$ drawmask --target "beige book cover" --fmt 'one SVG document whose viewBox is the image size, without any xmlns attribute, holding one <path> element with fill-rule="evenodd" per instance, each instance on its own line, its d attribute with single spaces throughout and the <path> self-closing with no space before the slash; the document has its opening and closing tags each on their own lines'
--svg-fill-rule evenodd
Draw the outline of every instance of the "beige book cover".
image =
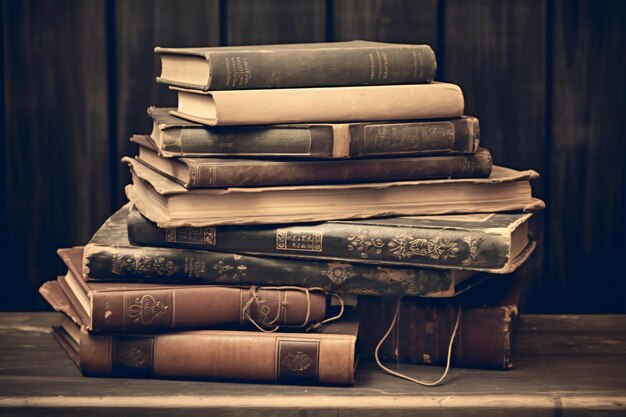
<svg viewBox="0 0 626 417">
<path fill-rule="evenodd" d="M 207 125 L 257 125 L 285 123 L 356 122 L 390 120 L 435 119 L 460 117 L 464 110 L 464 96 L 459 86 L 453 84 L 436 82 L 428 84 L 413 84 L 345 87 L 269 89 L 214 91 L 205 92 L 174 87 L 170 87 L 178 92 L 178 110 L 172 112 L 173 115 Z"/>
</svg>

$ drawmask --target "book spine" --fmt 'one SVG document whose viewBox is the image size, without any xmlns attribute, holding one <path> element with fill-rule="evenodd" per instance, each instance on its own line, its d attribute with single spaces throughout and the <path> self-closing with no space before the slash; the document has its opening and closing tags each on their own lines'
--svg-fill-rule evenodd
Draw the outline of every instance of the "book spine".
<svg viewBox="0 0 626 417">
<path fill-rule="evenodd" d="M 379 350 L 379 357 L 384 360 L 445 366 L 448 346 L 456 320 L 458 306 L 423 302 L 401 302 L 399 321 Z M 512 367 L 511 352 L 512 326 L 517 316 L 517 308 L 513 306 L 497 306 L 495 307 L 475 307 L 462 310 L 461 319 L 453 347 L 451 365 L 456 366 L 489 369 L 508 369 Z M 377 345 L 391 324 L 395 310 L 395 303 L 367 298 L 359 298 L 359 317 L 362 323 L 368 323 L 367 327 L 361 325 L 359 353 L 365 357 L 373 357 Z"/>
<path fill-rule="evenodd" d="M 333 134 L 331 126 L 316 126 L 303 128 L 232 128 L 228 127 L 202 128 L 169 128 L 162 131 L 162 142 L 160 153 L 165 157 L 204 156 L 204 157 L 235 156 L 318 158 L 331 158 L 333 153 Z"/>
<path fill-rule="evenodd" d="M 354 380 L 355 337 L 351 336 L 327 338 L 320 337 L 304 337 L 294 334 L 195 331 L 154 335 L 130 334 L 96 335 L 82 333 L 79 347 L 81 372 L 85 375 L 94 376 L 157 377 L 173 377 L 245 380 L 303 384 L 333 384 L 352 385 Z"/>
<path fill-rule="evenodd" d="M 431 82 L 434 78 L 436 70 L 436 61 L 434 51 L 428 45 L 402 46 L 388 45 L 362 48 L 342 48 L 310 50 L 211 52 L 208 56 L 211 78 L 208 90 L 252 89 L 305 87 L 424 83 Z"/>
<path fill-rule="evenodd" d="M 372 124 L 355 124 L 350 126 L 350 156 L 355 157 L 394 155 L 426 154 L 433 153 L 474 153 L 478 148 L 480 138 L 479 123 L 478 119 L 473 117 L 463 117 L 463 118 L 444 121 L 433 121 L 402 123 Z"/>
<path fill-rule="evenodd" d="M 304 259 L 328 259 L 336 262 L 349 261 L 368 263 L 444 268 L 457 267 L 472 269 L 500 269 L 509 262 L 510 242 L 509 235 L 504 232 L 492 231 L 488 233 L 480 230 L 392 226 L 376 224 L 359 224 L 338 222 L 282 227 L 267 226 L 245 227 L 236 226 L 160 228 L 144 217 L 135 209 L 128 214 L 128 236 L 131 243 L 140 246 L 175 247 L 266 255 Z"/>
<path fill-rule="evenodd" d="M 390 295 L 438 295 L 443 296 L 453 294 L 454 284 L 451 272 L 446 270 L 389 267 L 332 261 L 300 261 L 185 249 L 103 246 L 91 244 L 85 247 L 83 268 L 85 279 L 93 281 L 162 282 L 185 283 L 207 283 L 225 285 L 257 285 L 261 286 L 282 285 L 305 287 L 320 287 L 324 290 L 357 294 Z"/>
<path fill-rule="evenodd" d="M 487 177 L 492 170 L 492 161 L 490 153 L 486 149 L 482 149 L 474 155 L 424 156 L 419 158 L 376 159 L 364 159 L 352 161 L 313 161 L 287 162 L 231 161 L 227 164 L 221 163 L 209 163 L 199 158 L 190 158 L 185 161 L 189 169 L 189 188 L 255 186 L 290 185 L 371 182 L 446 178 Z"/>
<path fill-rule="evenodd" d="M 160 330 L 170 328 L 207 328 L 224 325 L 242 325 L 250 322 L 248 316 L 258 324 L 271 328 L 282 325 L 303 327 L 324 320 L 326 316 L 326 295 L 318 291 L 309 292 L 308 297 L 305 291 L 293 290 L 258 289 L 253 293 L 249 288 L 238 288 L 206 286 L 205 288 L 179 288 L 108 291 L 92 292 L 91 330 L 115 331 L 138 330 Z"/>
</svg>

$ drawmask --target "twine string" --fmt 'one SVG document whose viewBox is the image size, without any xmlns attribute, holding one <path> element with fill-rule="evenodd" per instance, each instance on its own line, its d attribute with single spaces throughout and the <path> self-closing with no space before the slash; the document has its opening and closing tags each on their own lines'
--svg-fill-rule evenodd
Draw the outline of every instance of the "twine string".
<svg viewBox="0 0 626 417">
<path fill-rule="evenodd" d="M 328 323 L 338 319 L 343 316 L 345 309 L 345 304 L 343 298 L 338 294 L 325 291 L 322 287 L 315 287 L 307 288 L 292 286 L 268 287 L 263 287 L 251 286 L 249 290 L 251 297 L 244 306 L 242 310 L 244 317 L 254 325 L 259 330 L 263 332 L 274 332 L 283 327 L 291 328 L 296 327 L 307 327 L 306 331 L 315 330 Z M 258 291 L 267 289 L 270 290 L 289 290 L 300 291 L 304 293 L 306 297 L 306 313 L 305 318 L 302 324 L 290 325 L 283 324 L 279 325 L 283 310 L 287 307 L 288 303 L 280 297 L 277 304 L 277 312 L 273 319 L 269 320 L 260 320 L 253 318 L 251 312 L 252 306 L 256 306 L 257 310 L 261 311 L 262 305 L 267 302 L 259 295 Z M 332 317 L 328 318 L 316 323 L 310 324 L 311 308 L 311 291 L 319 291 L 338 299 L 340 304 L 340 310 L 338 314 Z"/>
<path fill-rule="evenodd" d="M 388 337 L 397 322 L 398 322 L 400 309 L 401 299 L 397 299 L 394 316 L 390 325 L 386 333 L 378 343 L 376 347 L 374 355 L 377 365 L 384 371 L 399 378 L 407 380 L 416 384 L 432 387 L 437 386 L 444 380 L 448 373 L 450 367 L 453 343 L 459 326 L 462 308 L 460 304 L 457 311 L 456 321 L 451 335 L 447 353 L 446 366 L 444 371 L 440 378 L 435 381 L 424 381 L 413 378 L 399 372 L 393 371 L 382 364 L 379 357 L 379 350 Z"/>
</svg>

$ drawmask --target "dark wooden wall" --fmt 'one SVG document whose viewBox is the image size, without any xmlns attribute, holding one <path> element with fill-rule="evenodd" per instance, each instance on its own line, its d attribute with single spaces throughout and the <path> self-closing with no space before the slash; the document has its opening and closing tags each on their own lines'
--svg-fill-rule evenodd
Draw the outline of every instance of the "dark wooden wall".
<svg viewBox="0 0 626 417">
<path fill-rule="evenodd" d="M 438 79 L 460 84 L 466 95 L 466 113 L 480 118 L 483 145 L 492 150 L 496 164 L 539 171 L 543 176 L 534 184 L 537 195 L 545 199 L 549 208 L 537 217 L 533 229 L 540 248 L 524 269 L 529 279 L 524 303 L 528 312 L 626 312 L 626 274 L 623 270 L 626 232 L 625 217 L 626 139 L 621 128 L 626 120 L 626 1 L 547 0 L 404 0 L 219 0 L 150 1 L 144 0 L 2 0 L 0 43 L 1 144 L 4 174 L 0 189 L 3 243 L 0 310 L 18 310 L 44 308 L 35 291 L 39 284 L 64 271 L 55 254 L 56 247 L 83 244 L 111 212 L 123 203 L 123 187 L 128 181 L 127 169 L 118 162 L 122 156 L 135 152 L 128 142 L 129 135 L 150 130 L 147 105 L 174 105 L 175 96 L 153 81 L 160 66 L 152 51 L 154 46 L 199 46 L 365 39 L 433 45 L 438 57 Z"/>
</svg>

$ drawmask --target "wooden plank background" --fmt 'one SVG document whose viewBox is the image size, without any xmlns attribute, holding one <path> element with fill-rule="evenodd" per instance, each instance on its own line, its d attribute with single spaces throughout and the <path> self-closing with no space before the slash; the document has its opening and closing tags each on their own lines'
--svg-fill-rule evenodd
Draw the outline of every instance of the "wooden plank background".
<svg viewBox="0 0 626 417">
<path fill-rule="evenodd" d="M 540 248 L 523 270 L 528 279 L 524 307 L 531 312 L 626 312 L 623 296 L 626 286 L 620 262 L 625 251 L 626 214 L 626 144 L 620 126 L 626 114 L 626 8 L 623 1 L 547 0 L 510 1 L 490 0 L 296 0 L 179 0 L 96 0 L 88 2 L 73 0 L 1 0 L 0 69 L 0 144 L 3 148 L 4 178 L 0 186 L 2 233 L 6 244 L 2 254 L 1 294 L 5 294 L 0 310 L 29 310 L 46 308 L 35 291 L 41 283 L 64 271 L 55 254 L 56 247 L 85 243 L 107 216 L 124 202 L 123 187 L 128 181 L 128 172 L 118 159 L 135 151 L 128 141 L 130 134 L 150 131 L 150 122 L 145 112 L 148 105 L 174 105 L 175 95 L 153 81 L 160 67 L 152 51 L 154 46 L 202 46 L 368 39 L 392 42 L 431 44 L 438 55 L 438 79 L 458 83 L 464 89 L 467 113 L 480 118 L 482 143 L 492 151 L 496 164 L 539 170 L 543 177 L 534 184 L 535 193 L 546 201 L 549 208 L 535 219 L 532 229 Z"/>
</svg>

